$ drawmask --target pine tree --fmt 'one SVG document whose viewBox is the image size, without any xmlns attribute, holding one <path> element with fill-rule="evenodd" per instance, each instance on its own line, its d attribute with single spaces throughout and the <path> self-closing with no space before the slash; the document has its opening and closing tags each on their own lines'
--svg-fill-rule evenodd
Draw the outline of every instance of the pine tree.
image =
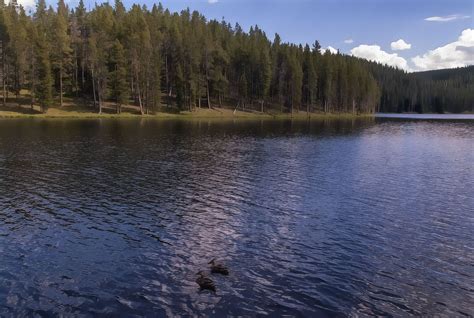
<svg viewBox="0 0 474 318">
<path fill-rule="evenodd" d="M 70 62 L 72 50 L 71 47 L 71 40 L 68 32 L 67 17 L 68 11 L 63 0 L 59 0 L 58 4 L 57 15 L 55 16 L 54 31 L 54 37 L 53 42 L 54 46 L 53 50 L 54 64 L 58 72 L 59 80 L 59 89 L 60 107 L 63 107 L 64 79 L 67 68 L 68 69 Z"/>
<path fill-rule="evenodd" d="M 10 37 L 8 31 L 5 13 L 5 5 L 3 5 L 0 12 L 0 37 L 1 71 L 1 75 L 3 95 L 3 106 L 7 105 L 6 104 L 7 92 L 6 84 L 7 70 L 7 48 L 10 41 Z"/>
<path fill-rule="evenodd" d="M 129 99 L 127 77 L 126 63 L 125 52 L 123 47 L 120 41 L 116 40 L 114 44 L 112 49 L 111 60 L 111 67 L 112 88 L 113 96 L 116 102 L 116 110 L 118 114 L 120 114 L 122 105 L 126 105 Z"/>
<path fill-rule="evenodd" d="M 22 7 L 0 1 L 0 74 L 3 105 L 7 105 L 8 93 L 14 93 L 17 97 L 29 89 L 31 96 L 31 105 L 39 104 L 44 112 L 53 104 L 53 90 L 59 97 L 59 105 L 63 107 L 63 95 L 71 92 L 93 101 L 99 112 L 111 102 L 115 102 L 118 113 L 122 106 L 133 100 L 141 114 L 148 113 L 160 105 L 162 92 L 166 92 L 166 106 L 190 110 L 205 102 L 207 107 L 236 105 L 241 108 L 262 111 L 271 108 L 292 112 L 305 107 L 308 114 L 316 110 L 327 112 L 340 112 L 411 111 L 450 111 L 455 112 L 472 111 L 474 106 L 473 68 L 416 73 L 407 73 L 401 70 L 339 53 L 322 52 L 320 43 L 316 40 L 311 46 L 283 43 L 278 33 L 271 42 L 262 29 L 255 25 L 246 33 L 238 23 L 233 27 L 225 21 L 208 20 L 198 12 L 187 10 L 172 14 L 160 4 L 149 10 L 144 6 L 134 5 L 128 10 L 120 0 L 116 0 L 113 8 L 107 3 L 97 5 L 88 13 L 82 0 L 71 12 L 63 0 L 59 0 L 56 11 L 46 5 L 45 0 L 38 0 L 35 14 L 27 15 Z"/>
<path fill-rule="evenodd" d="M 36 73 L 37 81 L 35 92 L 36 99 L 40 106 L 43 113 L 52 105 L 52 91 L 53 81 L 51 71 L 50 54 L 50 50 L 48 41 L 42 31 L 36 31 L 37 36 L 36 39 Z"/>
</svg>

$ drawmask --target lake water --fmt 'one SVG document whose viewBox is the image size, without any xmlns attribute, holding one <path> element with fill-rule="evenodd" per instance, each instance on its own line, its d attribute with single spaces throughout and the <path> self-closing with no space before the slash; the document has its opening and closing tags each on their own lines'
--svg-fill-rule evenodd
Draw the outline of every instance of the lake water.
<svg viewBox="0 0 474 318">
<path fill-rule="evenodd" d="M 378 118 L 390 118 L 394 119 L 396 118 L 400 119 L 413 120 L 461 120 L 463 121 L 468 120 L 474 120 L 474 114 L 434 114 L 430 113 L 424 114 L 400 113 L 377 113 L 375 116 Z"/>
<path fill-rule="evenodd" d="M 391 315 L 401 317 L 412 315 L 474 316 L 474 121 L 409 121 L 385 119 L 298 122 L 282 121 L 164 121 L 132 120 L 0 120 L 0 316 L 150 316 L 290 315 L 311 317 Z M 214 257 L 224 260 L 232 273 L 227 277 L 214 276 L 218 293 L 199 292 L 195 274 Z"/>
</svg>

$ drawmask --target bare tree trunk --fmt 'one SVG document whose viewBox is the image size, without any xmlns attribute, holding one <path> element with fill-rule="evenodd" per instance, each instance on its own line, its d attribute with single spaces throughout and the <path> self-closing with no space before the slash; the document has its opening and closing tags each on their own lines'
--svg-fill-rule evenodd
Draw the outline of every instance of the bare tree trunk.
<svg viewBox="0 0 474 318">
<path fill-rule="evenodd" d="M 140 89 L 138 77 L 136 83 L 138 98 L 140 110 L 141 115 L 144 115 L 144 113 L 142 101 Z"/>
<path fill-rule="evenodd" d="M 85 50 L 85 46 L 83 43 L 82 47 L 82 51 L 81 68 L 81 75 L 82 89 L 84 89 L 85 83 L 85 63 L 86 55 Z"/>
<path fill-rule="evenodd" d="M 7 99 L 6 84 L 6 70 L 5 66 L 6 62 L 6 56 L 4 44 L 2 41 L 2 78 L 3 96 L 3 106 L 6 106 Z"/>
<path fill-rule="evenodd" d="M 33 61 L 33 57 L 32 60 L 31 65 L 32 69 L 31 84 L 31 107 L 32 111 L 34 109 L 35 97 L 35 64 Z"/>
<path fill-rule="evenodd" d="M 60 108 L 64 107 L 63 106 L 63 70 L 62 61 L 60 64 L 59 74 L 60 84 Z"/>
<path fill-rule="evenodd" d="M 165 73 L 166 85 L 166 89 L 168 94 L 167 95 L 167 108 L 171 107 L 170 106 L 171 98 L 171 89 L 169 81 L 169 77 L 168 62 L 168 57 L 169 56 L 165 55 Z"/>
<path fill-rule="evenodd" d="M 75 90 L 76 97 L 78 97 L 79 90 L 78 85 L 78 63 L 77 50 L 75 50 L 75 58 L 74 56 L 75 64 L 74 66 L 75 72 Z"/>
<path fill-rule="evenodd" d="M 148 116 L 149 112 L 149 80 L 147 75 L 146 83 L 145 98 L 145 103 L 146 113 Z"/>
<path fill-rule="evenodd" d="M 94 73 L 94 69 L 92 67 L 91 73 L 92 71 L 92 76 L 93 92 L 94 103 L 93 105 L 95 109 L 97 106 L 96 90 L 95 81 Z"/>
<path fill-rule="evenodd" d="M 101 88 L 101 84 L 99 79 L 97 82 L 97 88 L 98 102 L 98 106 L 99 110 L 98 113 L 101 114 L 102 114 L 102 105 Z"/>
<path fill-rule="evenodd" d="M 207 81 L 207 98 L 208 108 L 211 109 L 210 93 L 209 86 L 209 81 Z"/>
</svg>

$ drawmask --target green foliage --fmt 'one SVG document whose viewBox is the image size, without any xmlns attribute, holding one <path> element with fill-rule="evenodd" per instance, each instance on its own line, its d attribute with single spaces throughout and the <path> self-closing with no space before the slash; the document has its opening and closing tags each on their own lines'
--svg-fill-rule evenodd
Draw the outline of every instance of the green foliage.
<svg viewBox="0 0 474 318">
<path fill-rule="evenodd" d="M 128 104 L 129 96 L 127 77 L 127 66 L 124 47 L 122 45 L 119 40 L 115 40 L 112 50 L 110 59 L 111 61 L 111 65 L 112 91 L 112 95 L 116 102 L 117 108 L 117 113 L 121 113 L 121 106 Z"/>
<path fill-rule="evenodd" d="M 416 111 L 421 112 L 472 111 L 474 96 L 472 69 L 411 74 L 392 68 L 338 53 L 322 52 L 318 40 L 310 47 L 283 42 L 277 33 L 272 42 L 258 26 L 254 26 L 246 33 L 237 23 L 234 27 L 224 21 L 208 20 L 198 12 L 187 10 L 172 14 L 160 4 L 149 10 L 144 6 L 134 5 L 127 10 L 121 0 L 115 0 L 114 7 L 106 3 L 98 4 L 88 13 L 82 0 L 71 11 L 63 0 L 59 0 L 56 11 L 46 6 L 45 0 L 38 0 L 36 12 L 30 16 L 26 15 L 24 9 L 0 4 L 0 31 L 2 90 L 19 93 L 22 88 L 32 91 L 32 104 L 37 103 L 45 110 L 51 105 L 53 96 L 59 96 L 61 105 L 63 93 L 80 95 L 93 101 L 99 113 L 108 100 L 116 103 L 118 113 L 123 105 L 133 103 L 144 114 L 154 110 L 163 101 L 169 106 L 175 105 L 180 109 L 192 110 L 204 101 L 209 108 L 217 104 L 263 111 L 270 108 L 280 108 L 282 112 L 307 111 L 370 113 L 376 111 Z"/>
<path fill-rule="evenodd" d="M 38 102 L 41 108 L 44 113 L 52 104 L 52 91 L 53 81 L 51 72 L 50 53 L 50 48 L 48 42 L 45 38 L 44 33 L 37 32 L 37 37 L 35 42 L 36 56 L 36 71 L 34 75 L 37 79 L 37 84 L 35 90 L 35 94 Z"/>
</svg>

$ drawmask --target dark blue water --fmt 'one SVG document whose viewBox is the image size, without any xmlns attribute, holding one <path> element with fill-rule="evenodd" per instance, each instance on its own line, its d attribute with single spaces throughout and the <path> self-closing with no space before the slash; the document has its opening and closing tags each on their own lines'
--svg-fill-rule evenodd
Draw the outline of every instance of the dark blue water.
<svg viewBox="0 0 474 318">
<path fill-rule="evenodd" d="M 211 122 L 203 121 L 105 120 L 0 120 L 0 316 L 191 316 L 256 315 L 325 316 L 474 316 L 474 122 L 377 120 L 308 122 L 264 121 Z M 199 291 L 194 275 L 214 257 L 224 260 L 232 272 L 229 277 L 212 276 L 217 286 L 217 294 Z"/>
</svg>

